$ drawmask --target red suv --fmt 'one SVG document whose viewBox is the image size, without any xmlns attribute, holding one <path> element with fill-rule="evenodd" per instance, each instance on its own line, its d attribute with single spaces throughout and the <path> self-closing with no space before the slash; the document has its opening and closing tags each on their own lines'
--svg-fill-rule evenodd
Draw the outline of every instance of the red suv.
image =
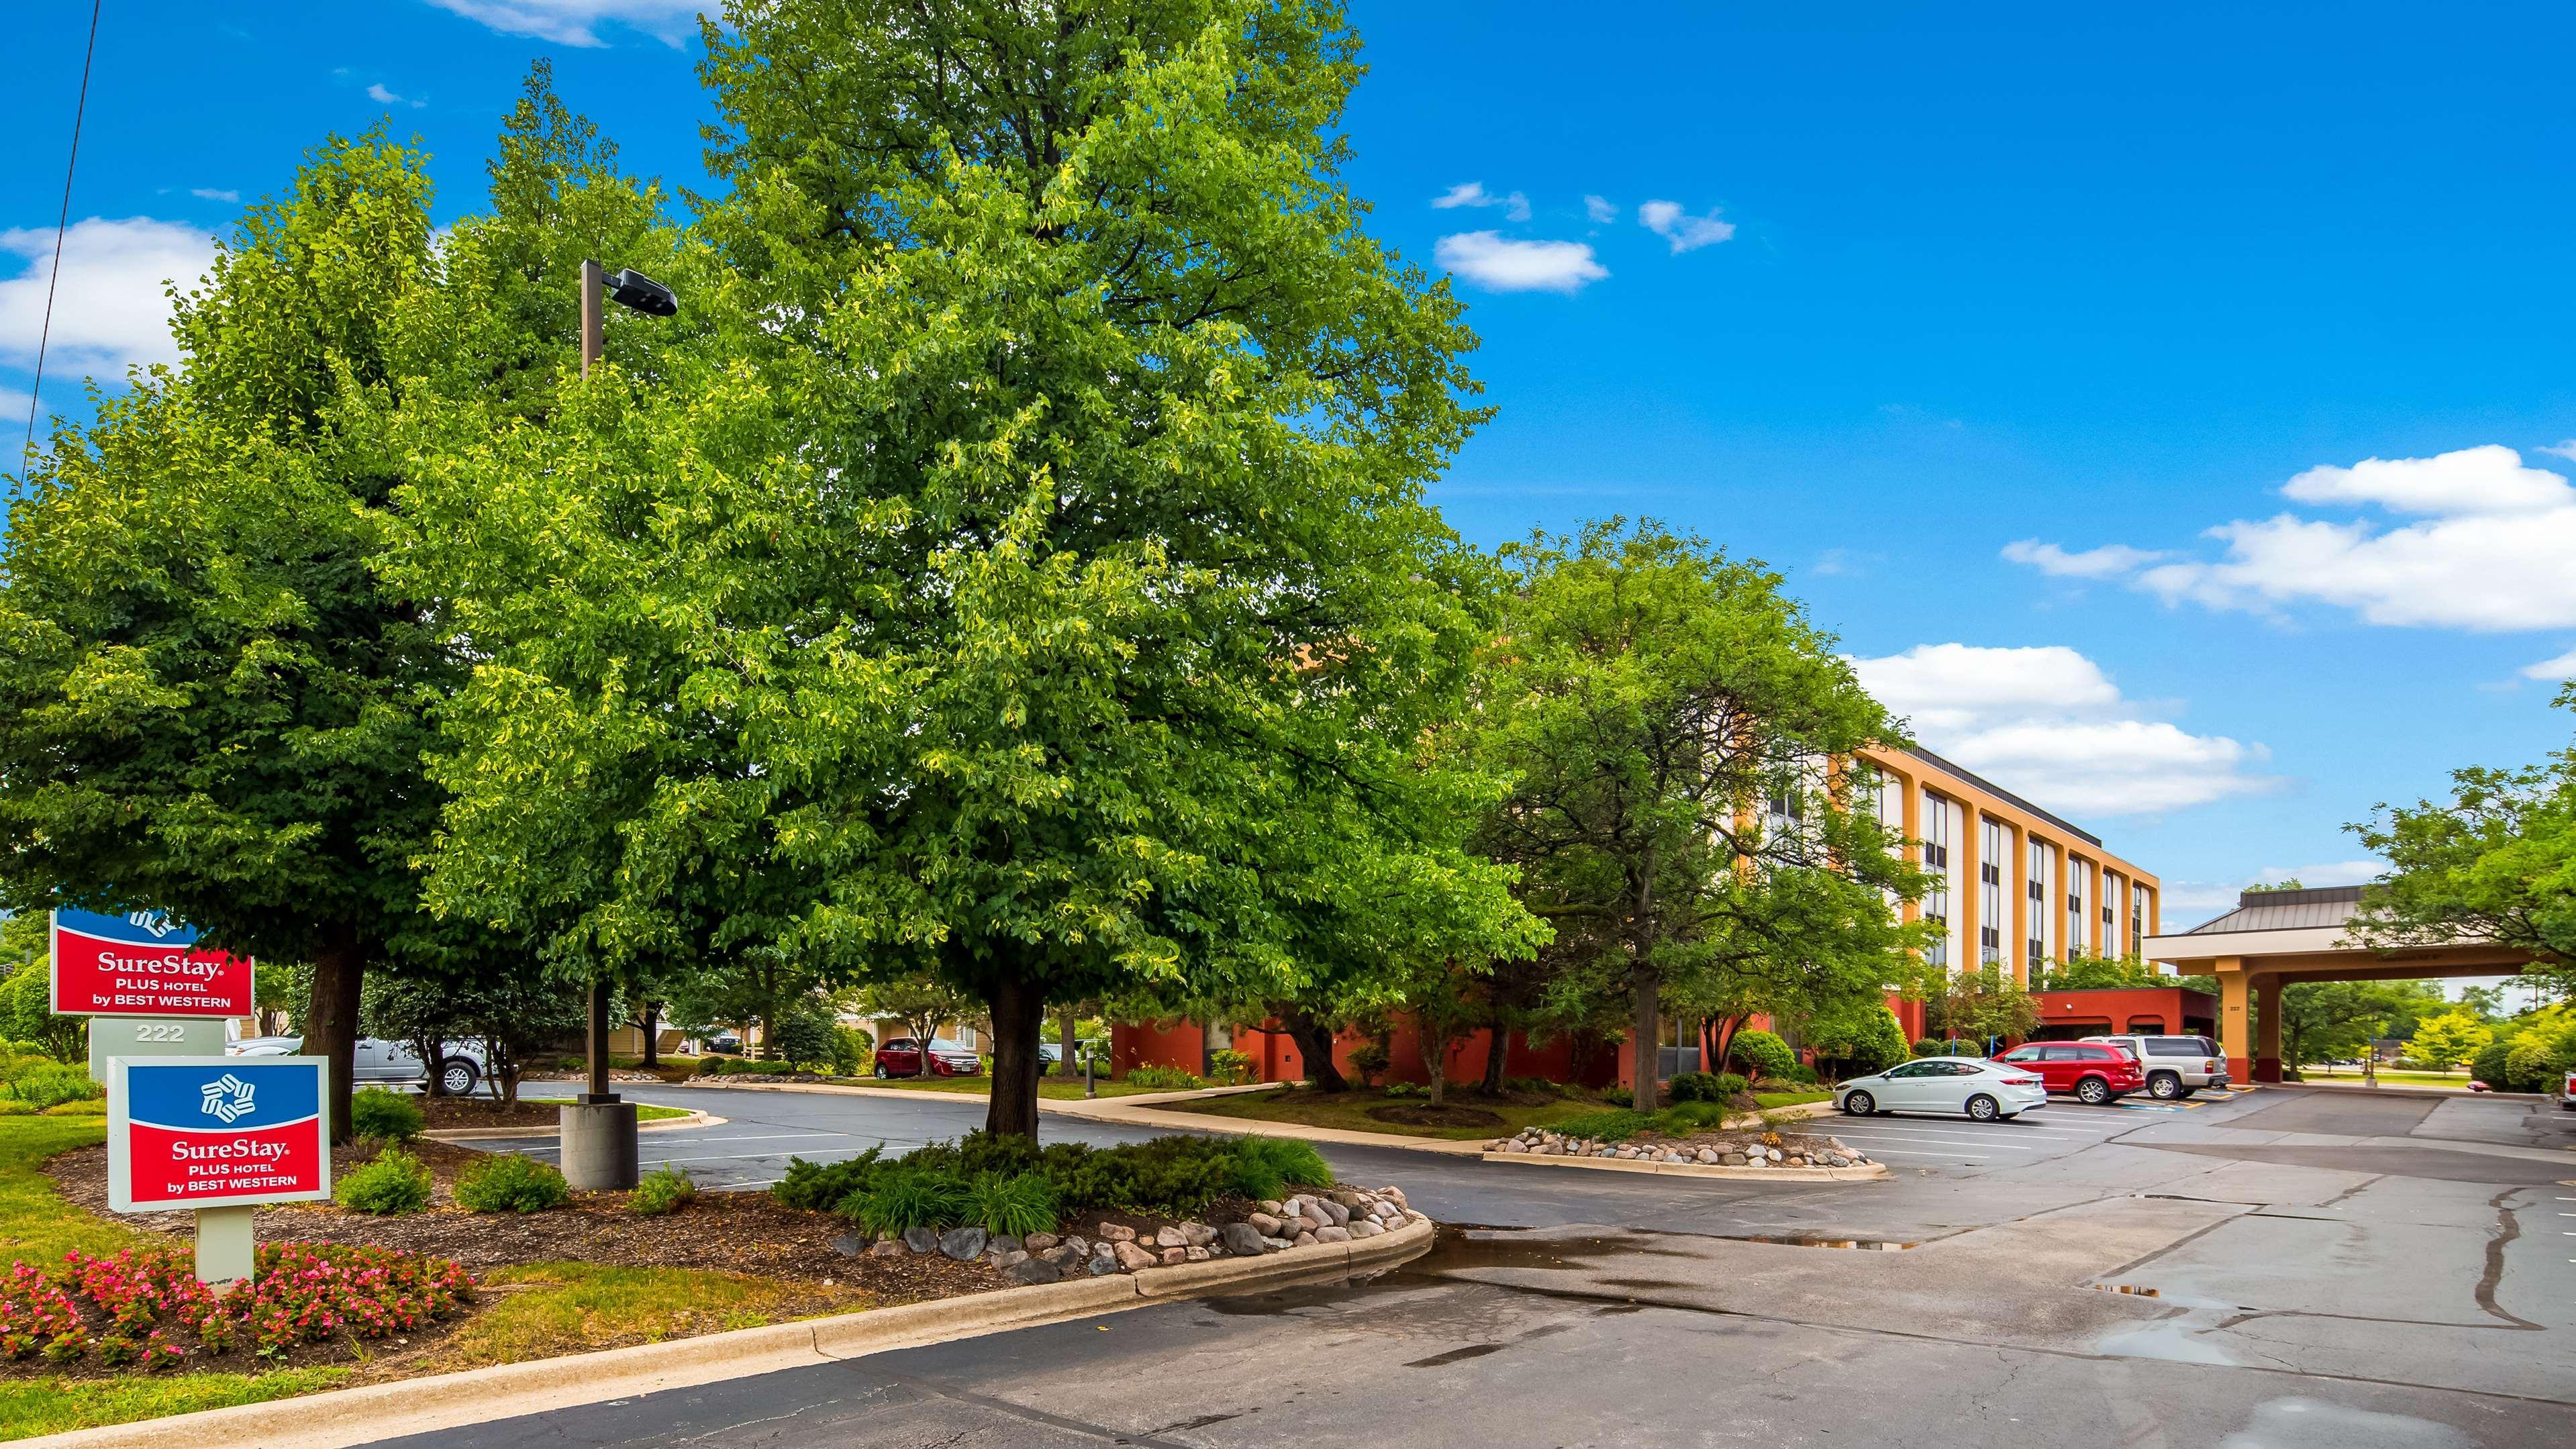
<svg viewBox="0 0 2576 1449">
<path fill-rule="evenodd" d="M 2088 1105 L 2104 1105 L 2147 1086 L 2139 1060 L 2120 1047 L 2106 1045 L 2050 1042 L 2026 1044 L 1995 1059 L 2023 1067 L 2039 1076 L 2050 1093 L 2071 1094 Z"/>
<path fill-rule="evenodd" d="M 874 1075 L 880 1079 L 922 1076 L 922 1045 L 920 1040 L 906 1037 L 891 1039 L 878 1047 L 874 1055 Z M 976 1053 L 953 1041 L 934 1038 L 929 1045 L 929 1076 L 963 1076 L 980 1074 L 981 1060 Z"/>
</svg>

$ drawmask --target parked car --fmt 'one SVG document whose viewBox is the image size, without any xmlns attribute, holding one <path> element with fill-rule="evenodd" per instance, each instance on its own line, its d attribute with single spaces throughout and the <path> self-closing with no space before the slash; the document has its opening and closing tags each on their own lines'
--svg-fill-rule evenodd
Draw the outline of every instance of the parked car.
<svg viewBox="0 0 2576 1449">
<path fill-rule="evenodd" d="M 922 1044 L 919 1039 L 904 1037 L 891 1039 L 879 1046 L 874 1054 L 874 1075 L 879 1079 L 921 1076 Z M 981 1074 L 981 1060 L 976 1053 L 953 1041 L 934 1038 L 929 1043 L 929 1074 L 935 1076 L 968 1076 Z"/>
<path fill-rule="evenodd" d="M 2137 1058 L 2124 1048 L 2106 1043 L 2029 1043 L 1993 1059 L 2000 1062 L 2016 1065 L 2039 1076 L 2048 1092 L 2073 1095 L 2088 1105 L 2105 1105 L 2146 1086 L 2143 1069 Z"/>
<path fill-rule="evenodd" d="M 703 1045 L 707 1051 L 720 1054 L 737 1055 L 743 1051 L 743 1039 L 737 1034 L 729 1032 L 722 1032 L 704 1039 Z"/>
<path fill-rule="evenodd" d="M 1085 1058 L 1105 1062 L 1107 1042 L 1096 1038 L 1077 1039 L 1076 1065 L 1080 1064 Z M 1043 1062 L 1051 1067 L 1062 1062 L 1063 1057 L 1061 1042 L 1041 1042 L 1039 1050 Z"/>
<path fill-rule="evenodd" d="M 2562 1111 L 2576 1111 L 2576 1070 L 2571 1070 L 2565 1074 L 2559 1105 Z"/>
<path fill-rule="evenodd" d="M 1854 1116 L 1891 1112 L 1923 1112 L 1957 1114 L 1981 1121 L 2008 1119 L 2045 1105 L 2048 1091 L 2042 1080 L 2019 1065 L 1972 1057 L 1927 1057 L 1911 1060 L 1884 1072 L 1845 1081 L 1836 1088 L 1836 1106 Z"/>
<path fill-rule="evenodd" d="M 412 1044 L 362 1036 L 357 1042 L 352 1075 L 357 1086 L 425 1088 L 429 1076 Z M 439 1084 L 443 1094 L 453 1096 L 471 1095 L 486 1071 L 483 1047 L 478 1043 L 448 1043 L 443 1045 Z M 244 1056 L 292 1056 L 303 1050 L 301 1036 L 248 1037 L 227 1044 L 224 1054 Z"/>
<path fill-rule="evenodd" d="M 2227 1059 L 2215 1043 L 2204 1035 L 2103 1035 L 2083 1037 L 2083 1042 L 2124 1047 L 2139 1060 L 2146 1077 L 2147 1094 L 2160 1100 L 2181 1100 L 2204 1088 L 2225 1089 L 2230 1083 Z"/>
</svg>

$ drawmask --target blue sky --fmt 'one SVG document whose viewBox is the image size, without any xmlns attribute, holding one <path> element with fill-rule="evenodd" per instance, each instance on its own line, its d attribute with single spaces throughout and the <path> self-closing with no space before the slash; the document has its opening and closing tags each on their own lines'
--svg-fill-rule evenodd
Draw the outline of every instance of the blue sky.
<svg viewBox="0 0 2576 1449">
<path fill-rule="evenodd" d="M 1474 363 L 1500 413 L 1434 491 L 1458 529 L 1483 544 L 1613 511 L 1657 516 L 1777 566 L 1931 745 L 2093 828 L 2169 884 L 2168 925 L 2197 919 L 2240 884 L 2297 870 L 2313 885 L 2360 876 L 2344 822 L 2438 788 L 2452 764 L 2530 760 L 2570 737 L 2551 677 L 2576 671 L 2576 489 L 2576 383 L 2576 292 L 2565 284 L 2576 132 L 2560 65 L 2576 24 L 2562 7 L 2171 6 L 2116 16 L 2079 6 L 1754 6 L 1357 3 L 1372 70 L 1350 113 L 1355 185 L 1408 258 L 1456 273 L 1484 345 Z M 202 237 L 284 179 L 302 146 L 387 116 L 432 151 L 447 214 L 474 205 L 495 125 L 534 55 L 648 174 L 700 185 L 690 7 L 653 0 L 428 0 L 223 7 L 125 0 L 101 31 L 47 401 L 71 406 L 70 377 L 152 353 L 159 277 L 202 257 Z M 0 171 L 0 446 L 18 446 L 43 251 L 50 243 L 87 6 L 42 0 L 27 7 Z"/>
</svg>

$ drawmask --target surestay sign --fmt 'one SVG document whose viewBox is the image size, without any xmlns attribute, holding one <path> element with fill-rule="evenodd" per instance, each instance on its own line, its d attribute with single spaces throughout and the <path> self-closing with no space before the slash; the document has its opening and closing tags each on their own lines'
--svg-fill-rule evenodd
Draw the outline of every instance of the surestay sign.
<svg viewBox="0 0 2576 1449">
<path fill-rule="evenodd" d="M 212 1057 L 114 1059 L 109 1082 L 110 1207 L 119 1212 L 318 1200 L 331 1196 L 323 1057 Z"/>
<path fill-rule="evenodd" d="M 196 947 L 199 932 L 159 913 L 138 911 L 119 917 L 63 908 L 52 913 L 52 1010 L 59 1015 L 231 1017 L 254 1015 L 252 960 Z"/>
</svg>

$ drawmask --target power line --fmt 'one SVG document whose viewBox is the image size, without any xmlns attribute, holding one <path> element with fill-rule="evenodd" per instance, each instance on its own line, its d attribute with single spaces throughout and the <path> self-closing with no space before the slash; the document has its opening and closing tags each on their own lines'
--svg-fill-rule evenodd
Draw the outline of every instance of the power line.
<svg viewBox="0 0 2576 1449">
<path fill-rule="evenodd" d="M 24 466 L 32 473 L 36 447 L 35 431 L 45 356 L 49 342 L 51 313 L 53 309 L 67 227 L 79 142 L 83 123 L 102 0 L 93 0 L 93 10 L 85 52 L 56 239 L 30 395 L 30 405 L 25 439 Z"/>
</svg>

